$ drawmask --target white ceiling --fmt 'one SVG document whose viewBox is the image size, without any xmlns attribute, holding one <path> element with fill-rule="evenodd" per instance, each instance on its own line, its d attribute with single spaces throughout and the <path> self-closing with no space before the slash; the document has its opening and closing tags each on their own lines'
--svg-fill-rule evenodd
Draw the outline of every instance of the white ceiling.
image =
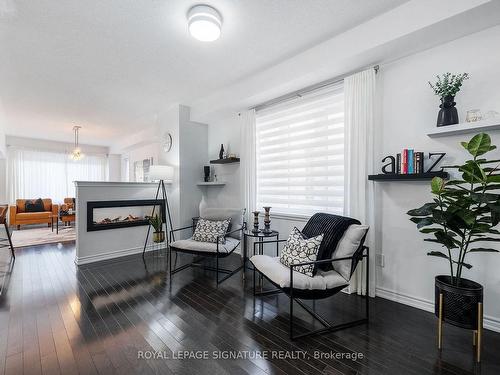
<svg viewBox="0 0 500 375">
<path fill-rule="evenodd" d="M 72 141 L 72 125 L 82 125 L 81 143 L 108 145 L 116 138 L 154 124 L 155 115 L 176 103 L 187 104 L 277 64 L 302 51 L 345 31 L 405 2 L 400 0 L 212 0 L 203 2 L 216 7 L 224 17 L 222 37 L 214 43 L 201 43 L 189 37 L 185 18 L 188 8 L 199 2 L 183 0 L 0 0 L 0 98 L 7 121 L 6 134 L 66 141 Z"/>
</svg>

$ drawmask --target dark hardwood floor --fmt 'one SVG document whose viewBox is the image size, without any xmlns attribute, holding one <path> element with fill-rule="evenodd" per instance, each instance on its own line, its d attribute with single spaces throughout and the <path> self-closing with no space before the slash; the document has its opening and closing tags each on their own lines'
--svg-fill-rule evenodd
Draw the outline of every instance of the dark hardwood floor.
<svg viewBox="0 0 500 375">
<path fill-rule="evenodd" d="M 252 272 L 248 270 L 245 284 L 240 273 L 215 289 L 212 273 L 194 269 L 175 274 L 171 285 L 168 281 L 166 253 L 148 254 L 145 263 L 139 255 L 78 267 L 74 266 L 74 244 L 38 246 L 18 249 L 15 264 L 10 264 L 7 250 L 0 254 L 0 282 L 2 289 L 0 300 L 0 373 L 13 374 L 306 374 L 500 374 L 500 334 L 485 331 L 482 365 L 474 365 L 470 332 L 445 325 L 444 351 L 439 355 L 435 343 L 436 319 L 432 314 L 378 298 L 372 299 L 370 324 L 352 328 L 326 335 L 307 338 L 292 343 L 288 338 L 288 300 L 284 295 L 253 299 L 252 292 Z M 338 322 L 362 313 L 362 298 L 340 294 L 332 299 L 316 302 L 316 310 Z M 216 355 L 241 353 L 239 358 L 216 359 Z M 311 318 L 304 314 L 300 323 L 311 328 Z M 180 358 L 189 355 L 206 355 L 208 359 Z M 343 358 L 328 358 L 333 353 L 345 353 Z M 361 353 L 364 358 L 345 358 L 354 353 Z M 229 262 L 238 262 L 236 254 Z M 152 354 L 168 358 L 151 358 Z M 278 358 L 294 354 L 295 358 Z"/>
</svg>

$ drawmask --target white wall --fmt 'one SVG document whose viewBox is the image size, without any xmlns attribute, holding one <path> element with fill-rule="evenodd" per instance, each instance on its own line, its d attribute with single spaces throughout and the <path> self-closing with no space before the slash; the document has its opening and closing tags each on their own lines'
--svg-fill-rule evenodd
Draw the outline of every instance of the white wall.
<svg viewBox="0 0 500 375">
<path fill-rule="evenodd" d="M 153 164 L 169 165 L 174 167 L 174 176 L 173 183 L 167 186 L 170 207 L 174 228 L 191 223 L 191 218 L 198 215 L 198 205 L 201 199 L 201 190 L 196 186 L 196 182 L 201 181 L 203 177 L 203 165 L 208 164 L 208 154 L 207 143 L 208 131 L 207 124 L 190 121 L 190 108 L 182 105 L 176 105 L 157 115 L 155 124 L 134 134 L 130 134 L 120 139 L 112 146 L 111 152 L 121 154 L 122 170 L 125 163 L 125 159 L 129 159 L 130 179 L 133 180 L 133 165 L 134 161 L 142 160 L 149 157 L 153 157 Z M 162 141 L 168 132 L 172 137 L 172 146 L 169 152 L 165 152 L 162 147 Z"/>
<path fill-rule="evenodd" d="M 5 130 L 5 119 L 3 113 L 2 105 L 0 100 L 0 204 L 8 202 L 7 197 L 6 168 L 6 151 Z"/>
<path fill-rule="evenodd" d="M 395 154 L 405 147 L 425 151 L 447 151 L 445 164 L 452 164 L 464 161 L 467 156 L 458 143 L 471 137 L 467 135 L 431 139 L 425 135 L 426 130 L 435 126 L 439 103 L 426 82 L 434 79 L 434 75 L 446 72 L 468 72 L 471 77 L 464 85 L 456 99 L 460 120 L 465 121 L 465 110 L 479 108 L 484 112 L 492 109 L 500 112 L 500 53 L 491 47 L 500 44 L 500 27 L 495 27 L 400 60 L 381 68 L 380 79 L 383 102 L 382 113 L 383 145 L 379 145 L 379 159 L 386 155 Z M 419 234 L 405 213 L 410 209 L 430 201 L 429 183 L 407 182 L 376 183 L 376 198 L 382 209 L 381 216 L 382 235 L 380 252 L 385 255 L 385 267 L 377 270 L 377 292 L 384 296 L 429 309 L 433 307 L 434 276 L 448 272 L 447 261 L 426 256 L 427 251 L 435 247 L 423 241 L 424 236 Z M 500 256 L 496 254 L 474 254 L 468 259 L 475 267 L 465 272 L 464 276 L 485 285 L 485 315 L 489 318 L 486 322 L 489 327 L 500 328 Z M 500 133 L 496 131 L 491 133 L 494 142 L 500 147 Z M 490 156 L 498 160 L 500 152 L 492 152 Z M 500 249 L 498 244 L 492 245 Z"/>
<path fill-rule="evenodd" d="M 5 136 L 6 120 L 1 99 L 0 100 L 0 159 L 4 159 L 6 156 L 6 149 Z"/>
<path fill-rule="evenodd" d="M 121 155 L 123 160 L 124 158 L 128 158 L 129 162 L 129 175 L 130 181 L 136 181 L 135 178 L 134 162 L 141 162 L 145 159 L 153 158 L 153 164 L 158 164 L 159 160 L 159 142 L 151 142 L 151 143 L 134 147 L 130 149 Z"/>
<path fill-rule="evenodd" d="M 196 185 L 198 181 L 203 181 L 203 166 L 207 163 L 208 149 L 207 143 L 208 133 L 208 125 L 190 121 L 190 112 L 188 107 L 181 106 L 181 112 L 179 128 L 180 160 L 180 225 L 185 226 L 190 224 L 193 217 L 199 216 L 199 203 L 201 199 L 201 192 L 200 187 Z"/>
<path fill-rule="evenodd" d="M 121 181 L 121 155 L 117 154 L 109 154 L 108 157 L 108 181 Z"/>
<path fill-rule="evenodd" d="M 6 174 L 7 174 L 6 167 L 6 159 L 1 159 L 0 157 L 0 204 L 6 204 L 8 201 L 7 195 L 7 191 Z"/>
<path fill-rule="evenodd" d="M 239 162 L 232 164 L 212 164 L 213 174 L 217 175 L 217 179 L 226 183 L 225 187 L 207 187 L 208 206 L 216 206 L 242 208 L 243 196 L 243 190 L 241 185 L 240 166 Z M 208 158 L 211 160 L 219 158 L 220 145 L 223 144 L 226 152 L 235 154 L 239 156 L 241 151 L 240 144 L 240 122 L 237 113 L 227 113 L 209 124 L 208 141 Z"/>
</svg>

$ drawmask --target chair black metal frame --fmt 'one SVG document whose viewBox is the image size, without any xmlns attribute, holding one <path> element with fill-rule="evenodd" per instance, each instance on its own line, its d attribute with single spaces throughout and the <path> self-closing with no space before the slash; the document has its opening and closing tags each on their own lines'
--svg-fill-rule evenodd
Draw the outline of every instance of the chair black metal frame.
<svg viewBox="0 0 500 375">
<path fill-rule="evenodd" d="M 290 288 L 282 288 L 254 266 L 253 269 L 253 292 L 254 296 L 268 296 L 280 293 L 284 293 L 290 298 L 289 313 L 290 317 L 289 330 L 290 339 L 294 340 L 312 335 L 328 333 L 351 327 L 369 322 L 369 248 L 363 245 L 364 237 L 359 247 L 351 257 L 336 258 L 299 263 L 290 266 Z M 317 265 L 330 263 L 338 261 L 352 260 L 351 271 L 350 276 L 352 277 L 358 263 L 364 258 L 366 258 L 366 284 L 365 307 L 365 317 L 360 319 L 333 325 L 300 300 L 302 299 L 313 300 L 323 299 L 334 295 L 343 290 L 349 283 L 330 289 L 322 290 L 310 290 L 293 288 L 293 268 L 308 265 Z M 294 301 L 315 319 L 321 323 L 324 327 L 319 329 L 311 330 L 301 334 L 294 335 L 294 322 L 293 307 Z M 277 288 L 276 289 L 256 292 L 256 270 L 268 281 Z M 285 242 L 288 240 L 283 239 L 281 240 L 276 240 L 260 242 L 261 244 Z M 258 243 L 254 243 L 254 255 L 255 253 L 255 247 Z"/>
<path fill-rule="evenodd" d="M 233 253 L 238 246 L 237 244 L 231 251 L 225 252 L 219 251 L 219 240 L 225 238 L 229 235 L 237 232 L 241 232 L 241 236 L 243 236 L 243 232 L 246 228 L 246 224 L 245 222 L 241 228 L 228 232 L 223 235 L 217 236 L 216 252 L 209 252 L 185 249 L 178 248 L 170 245 L 169 248 L 169 279 L 171 282 L 172 275 L 185 269 L 191 267 L 199 267 L 205 270 L 216 272 L 216 286 L 217 286 L 244 268 L 244 263 L 240 266 L 233 270 L 219 267 L 219 259 L 227 257 Z M 185 264 L 176 268 L 172 269 L 172 254 L 173 250 L 177 253 L 184 253 L 194 255 L 199 255 L 192 262 Z M 214 267 L 208 266 L 199 262 L 203 258 L 216 258 L 216 266 Z M 174 229 L 170 231 L 170 243 L 173 243 L 172 239 L 175 232 L 181 231 L 189 229 L 194 230 L 194 226 L 188 226 L 186 227 Z M 219 280 L 219 273 L 226 274 L 223 278 Z"/>
<path fill-rule="evenodd" d="M 6 218 L 7 212 L 8 207 L 6 207 L 0 216 L 1 224 L 3 224 L 7 237 L 5 238 L 0 238 L 0 248 L 10 247 L 12 257 L 15 261 L 15 252 L 14 247 L 12 243 L 11 235 L 9 229 Z"/>
</svg>

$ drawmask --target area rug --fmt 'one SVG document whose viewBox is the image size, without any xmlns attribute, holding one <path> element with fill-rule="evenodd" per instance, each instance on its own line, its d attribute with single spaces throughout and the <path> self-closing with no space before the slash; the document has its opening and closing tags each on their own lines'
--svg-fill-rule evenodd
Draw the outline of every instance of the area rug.
<svg viewBox="0 0 500 375">
<path fill-rule="evenodd" d="M 61 227 L 57 235 L 55 227 L 53 233 L 50 228 L 39 228 L 15 230 L 12 233 L 12 240 L 14 248 L 22 247 L 63 242 L 76 241 L 76 233 L 74 227 Z"/>
</svg>

